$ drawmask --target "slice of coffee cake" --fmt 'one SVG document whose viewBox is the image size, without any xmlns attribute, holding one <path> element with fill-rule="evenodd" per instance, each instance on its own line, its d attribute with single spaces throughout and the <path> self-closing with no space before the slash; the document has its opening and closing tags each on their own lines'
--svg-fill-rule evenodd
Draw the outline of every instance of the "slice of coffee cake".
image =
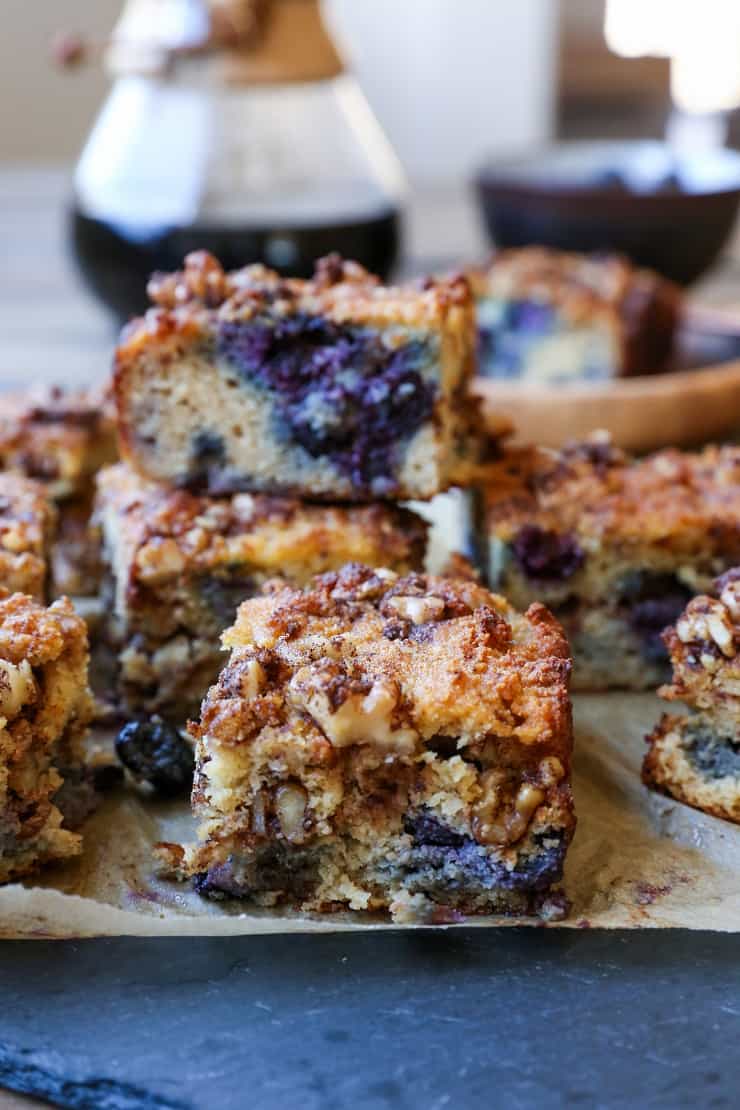
<svg viewBox="0 0 740 1110">
<path fill-rule="evenodd" d="M 570 784 L 572 733 L 568 687 L 570 654 L 560 626 L 542 605 L 534 605 L 523 615 L 473 581 L 394 573 L 355 565 L 320 577 L 302 591 L 279 583 L 241 606 L 236 623 L 223 638 L 232 655 L 204 703 L 200 723 L 193 727 L 198 757 L 192 805 L 200 822 L 200 843 L 184 853 L 175 846 L 163 846 L 162 855 L 181 874 L 193 875 L 201 895 L 247 897 L 261 904 L 287 903 L 303 910 L 389 910 L 394 919 L 451 920 L 466 913 L 562 914 L 565 902 L 556 889 L 575 824 Z"/>
<path fill-rule="evenodd" d="M 100 537 L 89 525 L 96 472 L 103 466 L 115 460 L 117 453 L 112 405 L 105 389 L 71 390 L 51 387 L 32 389 L 23 393 L 0 394 L 0 469 L 17 472 L 40 481 L 57 507 L 57 532 L 49 553 L 51 593 L 94 597 L 100 587 Z"/>
<path fill-rule="evenodd" d="M 133 713 L 157 712 L 179 721 L 196 710 L 223 662 L 219 635 L 232 623 L 239 603 L 256 592 L 264 581 L 277 575 L 302 584 L 313 575 L 355 560 L 382 562 L 402 572 L 423 567 L 427 526 L 414 512 L 389 505 L 331 507 L 260 495 L 240 494 L 218 498 L 198 496 L 149 482 L 121 463 L 100 475 L 97 514 L 102 526 L 109 584 L 109 637 L 119 654 L 119 696 L 124 708 Z"/>
<path fill-rule="evenodd" d="M 666 449 L 636 462 L 613 448 L 606 439 L 597 437 L 557 452 L 529 448 L 507 451 L 490 472 L 490 483 L 480 492 L 479 542 L 490 583 L 521 609 L 537 599 L 545 603 L 563 623 L 573 649 L 575 689 L 655 688 L 671 674 L 661 631 L 676 619 L 692 595 L 708 588 L 715 576 L 740 562 L 740 447 L 709 447 L 695 454 Z"/>
<path fill-rule="evenodd" d="M 56 524 L 56 512 L 42 485 L 19 474 L 0 472 L 0 586 L 11 592 L 22 592 L 40 601 L 45 599 L 51 546 Z"/>
<path fill-rule="evenodd" d="M 184 272 L 155 276 L 149 286 L 155 308 L 125 329 L 116 358 L 115 388 L 123 457 L 150 479 L 209 493 L 249 491 L 325 500 L 427 499 L 452 484 L 461 468 L 461 454 L 471 451 L 469 381 L 474 361 L 475 329 L 472 295 L 465 278 L 442 279 L 396 288 L 386 287 L 356 264 L 332 257 L 320 261 L 313 281 L 283 279 L 260 265 L 226 274 L 215 259 L 203 252 L 187 256 Z"/>
<path fill-rule="evenodd" d="M 0 882 L 32 873 L 42 864 L 80 854 L 82 837 L 68 828 L 66 822 L 81 814 L 76 794 L 85 781 L 82 741 L 91 713 L 92 700 L 87 687 L 88 648 L 86 626 L 66 598 L 55 602 L 47 609 L 28 596 L 0 591 Z"/>
<path fill-rule="evenodd" d="M 667 630 L 665 637 L 673 666 L 673 683 L 659 691 L 664 698 L 684 702 L 690 708 L 687 716 L 664 715 L 655 730 L 647 739 L 649 750 L 643 765 L 643 778 L 646 784 L 698 809 L 740 823 L 740 568 L 734 568 L 718 579 L 710 596 L 699 596 L 692 599 L 674 626 Z"/>
<path fill-rule="evenodd" d="M 671 352 L 680 315 L 681 299 L 678 288 L 652 271 L 634 268 L 626 259 L 615 256 L 577 254 L 538 247 L 527 247 L 499 252 L 487 266 L 468 272 L 477 301 L 479 372 L 489 377 L 547 384 L 607 380 L 615 377 L 654 372 L 664 367 Z"/>
</svg>

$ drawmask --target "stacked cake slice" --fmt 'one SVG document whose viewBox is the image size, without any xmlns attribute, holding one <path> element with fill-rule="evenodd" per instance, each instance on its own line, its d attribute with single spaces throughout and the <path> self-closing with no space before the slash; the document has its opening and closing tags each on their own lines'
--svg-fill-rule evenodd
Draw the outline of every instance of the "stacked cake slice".
<svg viewBox="0 0 740 1110">
<path fill-rule="evenodd" d="M 648 737 L 649 749 L 643 765 L 643 778 L 647 785 L 706 812 L 740 823 L 740 568 L 734 568 L 718 578 L 710 595 L 701 595 L 692 599 L 673 627 L 667 630 L 665 638 L 673 667 L 673 683 L 660 691 L 663 697 L 684 703 L 689 709 L 687 716 L 664 715 L 653 733 Z"/>
<path fill-rule="evenodd" d="M 315 574 L 359 562 L 403 572 L 423 569 L 427 528 L 417 515 L 392 503 L 399 498 L 429 498 L 451 483 L 464 463 L 471 403 L 466 392 L 472 370 L 475 335 L 472 298 L 466 280 L 457 278 L 398 288 L 386 288 L 360 267 L 333 257 L 319 262 L 313 281 L 287 280 L 259 265 L 227 274 L 209 254 L 189 255 L 182 272 L 154 277 L 149 287 L 155 307 L 125 330 L 117 353 L 114 386 L 122 464 L 100 477 L 97 507 L 112 586 L 109 631 L 119 656 L 118 696 L 129 714 L 157 711 L 178 722 L 194 712 L 220 667 L 220 635 L 233 621 L 239 604 L 275 576 L 303 585 Z"/>
<path fill-rule="evenodd" d="M 201 824 L 199 845 L 161 847 L 168 871 L 192 878 L 200 893 L 324 910 L 345 907 L 389 910 L 395 918 L 446 920 L 461 912 L 561 913 L 558 885 L 574 822 L 569 782 L 572 735 L 568 697 L 569 651 L 558 625 L 541 605 L 522 615 L 474 582 L 422 576 L 426 525 L 397 501 L 430 498 L 469 476 L 477 454 L 471 382 L 476 336 L 472 293 L 465 278 L 453 277 L 389 289 L 354 264 L 325 258 L 311 281 L 286 280 L 258 265 L 228 275 L 208 254 L 189 256 L 182 272 L 154 277 L 150 289 L 156 307 L 126 330 L 117 354 L 114 385 L 123 463 L 101 477 L 98 505 L 112 581 L 111 631 L 119 646 L 119 695 L 130 713 L 158 711 L 180 720 L 206 692 L 200 722 L 189 727 L 197 745 L 193 806 Z M 220 632 L 232 653 L 219 670 Z"/>
</svg>

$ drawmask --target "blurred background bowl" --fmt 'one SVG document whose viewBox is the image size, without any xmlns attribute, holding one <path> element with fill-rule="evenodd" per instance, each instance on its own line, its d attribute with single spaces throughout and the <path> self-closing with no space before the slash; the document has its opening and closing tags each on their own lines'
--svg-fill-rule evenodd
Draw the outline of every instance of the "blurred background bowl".
<svg viewBox="0 0 740 1110">
<path fill-rule="evenodd" d="M 500 248 L 537 244 L 578 251 L 617 251 L 683 285 L 693 282 L 713 264 L 732 231 L 740 199 L 740 153 L 726 148 L 703 149 L 691 154 L 678 153 L 662 141 L 580 141 L 560 143 L 534 154 L 486 164 L 475 177 L 476 189 L 487 231 L 494 244 Z"/>
</svg>

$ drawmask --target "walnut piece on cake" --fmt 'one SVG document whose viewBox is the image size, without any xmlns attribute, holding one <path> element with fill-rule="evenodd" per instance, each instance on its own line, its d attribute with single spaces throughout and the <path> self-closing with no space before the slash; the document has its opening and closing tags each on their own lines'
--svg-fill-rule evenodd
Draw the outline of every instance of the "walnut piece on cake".
<svg viewBox="0 0 740 1110">
<path fill-rule="evenodd" d="M 637 461 L 627 457 L 600 435 L 557 452 L 527 447 L 504 451 L 501 461 L 490 468 L 490 481 L 478 495 L 478 540 L 491 587 L 502 591 L 520 609 L 539 599 L 559 617 L 568 635 L 574 656 L 575 689 L 651 688 L 667 680 L 670 670 L 661 631 L 678 617 L 692 595 L 708 588 L 715 576 L 740 562 L 740 447 L 708 447 L 697 454 L 665 449 Z"/>
<path fill-rule="evenodd" d="M 0 587 L 12 592 L 23 592 L 40 601 L 45 599 L 50 550 L 56 524 L 56 512 L 42 485 L 18 474 L 0 472 Z"/>
<path fill-rule="evenodd" d="M 240 607 L 236 623 L 223 637 L 232 654 L 204 702 L 199 724 L 190 726 L 197 745 L 193 808 L 199 823 L 199 844 L 184 851 L 163 845 L 162 857 L 182 875 L 192 875 L 201 895 L 246 897 L 260 904 L 286 903 L 302 910 L 388 910 L 395 920 L 450 921 L 469 913 L 562 915 L 566 902 L 557 887 L 575 822 L 570 784 L 572 732 L 568 685 L 570 662 L 563 630 L 543 606 L 535 604 L 523 615 L 476 583 L 353 565 L 318 578 L 303 590 L 276 583 Z"/>
<path fill-rule="evenodd" d="M 573 381 L 601 381 L 616 377 L 655 372 L 664 368 L 670 356 L 681 311 L 681 294 L 677 287 L 652 271 L 636 268 L 623 257 L 572 253 L 540 247 L 507 249 L 495 255 L 488 266 L 473 269 L 468 273 L 477 303 L 479 372 L 487 377 L 551 384 Z"/>
<path fill-rule="evenodd" d="M 80 854 L 82 837 L 67 826 L 80 814 L 78 790 L 85 782 L 82 742 L 91 713 L 92 700 L 87 687 L 88 644 L 85 624 L 65 598 L 45 608 L 29 596 L 0 591 L 0 882 L 30 874 L 44 863 L 62 860 Z"/>
<path fill-rule="evenodd" d="M 117 455 L 112 403 L 107 391 L 101 388 L 66 390 L 58 386 L 0 395 L 0 469 L 21 473 L 42 483 L 57 506 L 58 523 L 56 536 L 50 551 L 50 587 L 53 595 L 94 596 L 100 583 L 99 535 L 89 524 L 96 472 L 102 467 L 114 461 Z"/>
<path fill-rule="evenodd" d="M 117 353 L 114 385 L 124 460 L 151 479 L 212 494 L 237 491 L 260 492 L 320 500 L 428 499 L 462 477 L 473 449 L 473 402 L 467 391 L 474 364 L 475 328 L 473 302 L 468 282 L 460 276 L 388 288 L 358 265 L 333 256 L 319 261 L 313 280 L 285 279 L 259 265 L 226 274 L 214 257 L 201 252 L 187 256 L 183 272 L 155 276 L 149 287 L 155 307 L 125 328 Z"/>
<path fill-rule="evenodd" d="M 693 598 L 665 636 L 673 668 L 673 682 L 659 691 L 664 698 L 684 702 L 689 710 L 687 716 L 664 715 L 656 728 L 647 738 L 649 749 L 643 764 L 643 779 L 647 785 L 701 810 L 740 823 L 740 568 L 733 568 L 715 582 L 711 594 Z"/>
<path fill-rule="evenodd" d="M 149 482 L 121 463 L 101 473 L 96 513 L 102 527 L 110 602 L 108 633 L 119 658 L 119 698 L 129 713 L 156 712 L 175 720 L 184 720 L 199 704 L 223 663 L 219 635 L 232 623 L 239 603 L 256 592 L 266 580 L 278 575 L 298 584 L 349 561 L 383 562 L 400 572 L 422 568 L 425 553 L 427 525 L 412 511 L 385 504 L 362 506 L 330 506 L 262 495 L 238 494 L 217 498 L 196 495 Z"/>
</svg>

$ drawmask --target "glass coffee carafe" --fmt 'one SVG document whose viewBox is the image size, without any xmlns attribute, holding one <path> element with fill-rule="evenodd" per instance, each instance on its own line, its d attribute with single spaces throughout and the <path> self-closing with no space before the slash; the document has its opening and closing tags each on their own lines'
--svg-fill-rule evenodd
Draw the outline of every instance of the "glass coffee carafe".
<svg viewBox="0 0 740 1110">
<path fill-rule="evenodd" d="M 399 219 L 404 187 L 400 166 L 353 76 L 346 72 L 322 20 L 316 0 L 128 0 L 104 56 L 115 81 L 81 155 L 76 171 L 71 226 L 74 251 L 83 275 L 96 294 L 123 320 L 146 306 L 145 284 L 152 270 L 177 268 L 190 250 L 209 249 L 229 268 L 259 261 L 294 276 L 311 274 L 315 258 L 336 250 L 386 277 L 399 251 Z"/>
</svg>

